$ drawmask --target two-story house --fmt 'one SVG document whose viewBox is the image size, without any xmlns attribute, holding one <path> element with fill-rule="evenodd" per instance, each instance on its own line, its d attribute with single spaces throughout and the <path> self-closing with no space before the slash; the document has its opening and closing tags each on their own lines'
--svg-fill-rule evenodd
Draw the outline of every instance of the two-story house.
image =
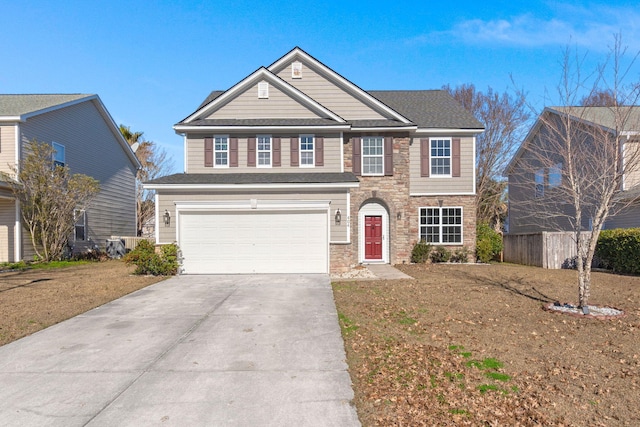
<svg viewBox="0 0 640 427">
<path fill-rule="evenodd" d="M 475 137 L 484 127 L 445 91 L 365 91 L 297 47 L 267 67 L 261 67 L 226 91 L 213 91 L 194 112 L 173 127 L 184 138 L 185 172 L 155 179 L 144 186 L 156 191 L 156 239 L 158 244 L 177 242 L 183 253 L 183 273 L 322 273 L 342 271 L 360 263 L 408 263 L 413 245 L 421 240 L 454 248 L 468 247 L 473 252 L 475 245 Z"/>
<path fill-rule="evenodd" d="M 92 176 L 99 181 L 101 190 L 88 209 L 76 211 L 75 230 L 70 242 L 75 247 L 98 247 L 104 249 L 107 240 L 113 235 L 136 236 L 136 203 L 135 178 L 139 163 L 99 97 L 91 94 L 36 94 L 10 95 L 2 94 L 0 98 L 0 172 L 12 176 L 12 167 L 20 165 L 27 144 L 34 140 L 52 145 L 56 164 L 68 166 L 71 172 Z M 20 208 L 13 195 L 9 183 L 0 179 L 0 262 L 13 262 L 23 259 L 31 259 L 34 253 L 30 237 L 21 225 Z"/>
<path fill-rule="evenodd" d="M 604 223 L 603 229 L 640 227 L 640 160 L 637 155 L 640 141 L 640 106 L 620 107 L 618 114 L 610 107 L 572 107 L 547 107 L 538 118 L 505 170 L 508 181 L 509 207 L 508 220 L 510 234 L 569 231 L 575 231 L 575 211 L 569 185 L 566 180 L 568 160 L 578 165 L 574 168 L 579 174 L 576 178 L 576 185 L 582 185 L 582 218 L 581 229 L 585 231 L 591 230 L 593 217 L 606 189 L 601 185 L 617 185 L 609 216 Z M 623 179 L 617 184 L 613 183 L 615 161 L 612 150 L 620 150 L 619 172 Z M 615 136 L 619 132 L 622 139 L 619 147 L 614 144 Z M 575 148 L 570 152 L 566 146 L 569 139 Z M 610 178 L 612 184 L 605 184 Z M 625 117 L 623 125 L 619 121 Z"/>
</svg>

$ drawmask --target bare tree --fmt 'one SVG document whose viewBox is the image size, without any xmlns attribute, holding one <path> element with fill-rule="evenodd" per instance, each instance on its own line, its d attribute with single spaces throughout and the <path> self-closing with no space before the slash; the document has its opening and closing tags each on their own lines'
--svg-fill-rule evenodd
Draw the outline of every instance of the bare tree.
<svg viewBox="0 0 640 427">
<path fill-rule="evenodd" d="M 32 244 L 37 256 L 44 261 L 58 260 L 63 257 L 67 244 L 74 230 L 74 212 L 78 209 L 86 209 L 91 201 L 99 191 L 99 183 L 94 178 L 80 174 L 71 174 L 67 166 L 56 165 L 53 160 L 54 150 L 50 144 L 34 141 L 26 145 L 26 154 L 18 167 L 11 167 L 15 179 L 5 176 L 6 181 L 11 184 L 14 195 L 20 204 L 22 224 L 29 232 Z"/>
<path fill-rule="evenodd" d="M 130 127 L 120 124 L 120 130 L 122 134 L 134 151 L 141 166 L 136 175 L 136 180 L 137 234 L 142 236 L 142 231 L 145 223 L 155 215 L 154 192 L 144 189 L 142 183 L 166 174 L 171 168 L 171 164 L 165 151 L 158 147 L 154 142 L 145 140 L 143 136 L 144 132 L 131 132 Z"/>
<path fill-rule="evenodd" d="M 640 126 L 640 107 L 635 106 L 640 96 L 640 87 L 637 83 L 625 85 L 637 55 L 623 67 L 625 50 L 621 45 L 621 38 L 616 36 L 608 61 L 593 73 L 584 76 L 582 72 L 584 62 L 567 50 L 564 56 L 561 82 L 558 87 L 561 103 L 560 107 L 547 107 L 539 116 L 538 121 L 522 147 L 515 163 L 509 167 L 520 174 L 520 186 L 509 186 L 511 206 L 519 205 L 519 210 L 527 210 L 541 229 L 552 230 L 570 229 L 574 234 L 577 257 L 576 262 L 579 306 L 587 312 L 591 286 L 591 268 L 598 238 L 607 218 L 629 205 L 633 200 L 628 191 L 639 183 L 640 163 L 639 136 Z M 579 97 L 587 83 L 591 82 L 591 90 L 582 100 L 588 105 L 605 103 L 605 106 L 579 106 Z M 522 204 L 523 190 L 531 195 L 528 202 Z"/>
<path fill-rule="evenodd" d="M 496 231 L 500 231 L 507 209 L 505 194 L 506 185 L 502 176 L 503 170 L 515 149 L 524 136 L 525 132 L 525 127 L 530 117 L 525 101 L 525 97 L 521 94 L 514 96 L 507 93 L 500 94 L 495 92 L 490 86 L 485 93 L 478 91 L 473 84 L 464 84 L 453 89 L 448 86 L 443 87 L 459 102 L 476 117 L 479 121 L 485 125 L 485 131 L 476 138 L 476 194 L 477 218 L 478 222 L 488 222 Z"/>
</svg>

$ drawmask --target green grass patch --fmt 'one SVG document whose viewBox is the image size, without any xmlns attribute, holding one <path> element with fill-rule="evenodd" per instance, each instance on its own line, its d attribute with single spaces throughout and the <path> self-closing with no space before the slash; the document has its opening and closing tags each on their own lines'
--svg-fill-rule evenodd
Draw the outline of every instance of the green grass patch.
<svg viewBox="0 0 640 427">
<path fill-rule="evenodd" d="M 29 262 L 21 261 L 13 263 L 0 263 L 0 271 L 5 270 L 17 270 L 22 271 L 34 269 L 39 269 L 44 270 L 55 269 L 87 264 L 91 262 L 87 260 L 74 261 L 66 260 L 61 261 L 41 262 Z"/>
<path fill-rule="evenodd" d="M 359 326 L 345 315 L 341 313 L 338 314 L 338 315 L 341 328 L 343 335 L 347 335 L 352 333 L 359 329 Z"/>
<path fill-rule="evenodd" d="M 405 311 L 401 311 L 398 316 L 398 322 L 403 325 L 413 325 L 417 323 L 417 320 L 407 315 Z"/>
<path fill-rule="evenodd" d="M 481 361 L 477 360 L 471 360 L 465 364 L 470 367 L 475 367 L 482 370 L 495 370 L 499 369 L 503 367 L 503 363 L 494 358 L 486 358 Z"/>
<path fill-rule="evenodd" d="M 493 379 L 494 380 L 501 381 L 505 382 L 510 380 L 512 378 L 509 375 L 497 372 L 486 372 L 485 374 L 487 378 Z"/>
<path fill-rule="evenodd" d="M 482 384 L 477 387 L 481 394 L 484 394 L 489 391 L 499 391 L 499 387 L 493 384 Z"/>
<path fill-rule="evenodd" d="M 461 415 L 470 416 L 470 413 L 466 410 L 462 409 L 458 409 L 454 408 L 449 410 L 449 413 L 456 415 Z"/>
</svg>

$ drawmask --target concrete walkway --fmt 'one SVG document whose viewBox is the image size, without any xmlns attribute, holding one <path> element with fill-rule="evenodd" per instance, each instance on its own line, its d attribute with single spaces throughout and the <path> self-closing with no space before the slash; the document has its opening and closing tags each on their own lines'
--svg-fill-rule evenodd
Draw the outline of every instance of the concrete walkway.
<svg viewBox="0 0 640 427">
<path fill-rule="evenodd" d="M 394 280 L 395 279 L 412 279 L 412 277 L 404 273 L 399 270 L 388 264 L 366 264 L 366 268 L 373 273 L 376 277 L 378 279 Z"/>
<path fill-rule="evenodd" d="M 181 276 L 164 281 L 0 348 L 0 426 L 12 426 L 360 426 L 355 409 L 350 403 L 353 395 L 329 279 L 327 275 L 273 275 L 269 276 Z"/>
</svg>

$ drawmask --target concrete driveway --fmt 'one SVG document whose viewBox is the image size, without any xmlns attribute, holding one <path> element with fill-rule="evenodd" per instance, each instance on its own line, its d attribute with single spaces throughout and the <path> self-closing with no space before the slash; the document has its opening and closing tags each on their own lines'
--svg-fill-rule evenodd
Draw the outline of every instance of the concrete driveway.
<svg viewBox="0 0 640 427">
<path fill-rule="evenodd" d="M 360 426 L 355 409 L 350 403 L 353 395 L 328 275 L 262 275 L 258 276 L 179 276 L 148 287 L 108 304 L 0 348 L 0 426 L 132 426 L 151 425 L 174 426 Z"/>
</svg>

